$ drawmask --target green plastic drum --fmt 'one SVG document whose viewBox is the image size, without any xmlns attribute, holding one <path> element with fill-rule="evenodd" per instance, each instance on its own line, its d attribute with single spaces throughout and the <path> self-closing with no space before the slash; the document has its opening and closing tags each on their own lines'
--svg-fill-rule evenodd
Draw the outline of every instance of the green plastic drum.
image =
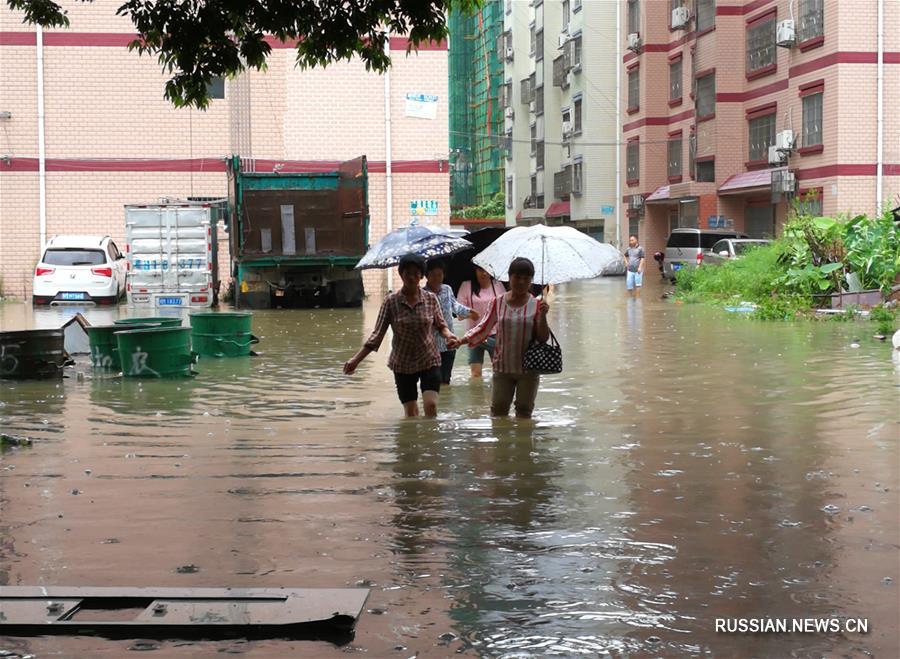
<svg viewBox="0 0 900 659">
<path fill-rule="evenodd" d="M 165 316 L 167 317 L 135 317 L 115 320 L 113 324 L 120 325 L 155 325 L 163 327 L 178 327 L 182 326 L 182 319 L 178 317 Z"/>
<path fill-rule="evenodd" d="M 251 353 L 250 345 L 258 343 L 258 338 L 252 335 L 252 314 L 244 312 L 206 312 L 204 313 L 192 313 L 190 317 L 193 349 L 198 355 L 213 357 L 235 357 L 246 356 Z"/>
<path fill-rule="evenodd" d="M 121 370 L 125 377 L 156 378 L 187 376 L 191 375 L 191 366 L 194 362 L 194 356 L 191 351 L 190 338 L 190 329 L 185 327 L 153 327 L 121 331 L 114 334 L 117 342 Z"/>
<path fill-rule="evenodd" d="M 121 368 L 118 354 L 118 345 L 115 333 L 130 330 L 160 327 L 156 324 L 139 325 L 135 324 L 115 324 L 100 326 L 88 326 L 86 329 L 88 333 L 92 365 L 96 370 L 117 371 Z"/>
</svg>

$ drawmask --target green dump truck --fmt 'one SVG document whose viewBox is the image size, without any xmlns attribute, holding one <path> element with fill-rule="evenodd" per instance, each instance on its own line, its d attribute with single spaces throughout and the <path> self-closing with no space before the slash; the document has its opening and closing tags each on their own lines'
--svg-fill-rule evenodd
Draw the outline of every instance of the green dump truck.
<svg viewBox="0 0 900 659">
<path fill-rule="evenodd" d="M 230 251 L 233 265 L 234 299 L 237 307 L 256 309 L 276 308 L 359 306 L 363 298 L 362 274 L 354 268 L 367 249 L 369 224 L 367 162 L 365 156 L 341 163 L 333 171 L 293 173 L 289 172 L 261 173 L 246 171 L 245 164 L 239 156 L 232 156 L 228 162 Z"/>
</svg>

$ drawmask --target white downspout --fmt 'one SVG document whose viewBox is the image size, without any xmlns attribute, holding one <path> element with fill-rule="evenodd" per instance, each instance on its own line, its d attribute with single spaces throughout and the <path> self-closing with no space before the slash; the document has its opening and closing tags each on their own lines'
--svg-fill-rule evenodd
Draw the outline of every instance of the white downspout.
<svg viewBox="0 0 900 659">
<path fill-rule="evenodd" d="M 876 213 L 880 213 L 884 199 L 883 198 L 883 144 L 884 138 L 883 115 L 884 77 L 883 71 L 884 55 L 884 0 L 877 0 L 877 89 L 876 94 L 877 100 L 876 173 Z"/>
<path fill-rule="evenodd" d="M 391 122 L 391 98 L 390 67 L 384 73 L 384 103 L 385 125 L 385 151 L 386 173 L 386 232 L 390 233 L 393 229 L 392 206 L 392 154 L 391 135 L 392 131 Z M 390 292 L 392 288 L 393 273 L 392 269 L 387 269 L 387 288 Z M 390 57 L 390 36 L 389 34 L 385 46 L 385 54 Z"/>
<path fill-rule="evenodd" d="M 621 149 L 620 138 L 622 134 L 621 115 L 622 57 L 621 47 L 622 43 L 621 24 L 621 7 L 616 3 L 616 112 L 615 131 L 613 143 L 615 144 L 615 202 L 616 234 L 616 248 L 621 249 L 621 204 L 622 192 L 621 169 Z"/>
<path fill-rule="evenodd" d="M 44 119 L 44 80 L 42 28 L 39 24 L 36 29 L 37 104 L 38 134 L 39 184 L 39 220 L 40 248 L 42 257 L 46 242 L 46 173 Z"/>
</svg>

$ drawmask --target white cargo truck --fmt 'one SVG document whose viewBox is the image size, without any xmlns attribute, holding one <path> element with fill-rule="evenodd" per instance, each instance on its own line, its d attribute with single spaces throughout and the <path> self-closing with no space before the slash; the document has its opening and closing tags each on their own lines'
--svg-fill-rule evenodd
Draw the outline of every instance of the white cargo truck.
<svg viewBox="0 0 900 659">
<path fill-rule="evenodd" d="M 125 205 L 127 274 L 126 287 L 128 304 L 162 307 L 210 307 L 217 303 L 219 284 L 217 250 L 217 224 L 219 219 L 225 217 L 226 205 L 225 200 L 210 200 L 206 201 L 161 199 L 156 203 Z"/>
</svg>

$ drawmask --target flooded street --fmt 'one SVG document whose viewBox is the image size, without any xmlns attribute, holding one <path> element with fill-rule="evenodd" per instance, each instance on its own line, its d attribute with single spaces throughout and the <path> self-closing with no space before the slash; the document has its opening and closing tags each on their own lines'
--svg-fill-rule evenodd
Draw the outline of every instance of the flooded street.
<svg viewBox="0 0 900 659">
<path fill-rule="evenodd" d="M 192 380 L 144 381 L 92 376 L 86 355 L 63 382 L 2 382 L 0 424 L 4 432 L 32 437 L 34 446 L 5 451 L 0 458 L 0 585 L 323 587 L 369 586 L 372 590 L 354 639 L 344 647 L 308 641 L 155 642 L 151 645 L 91 638 L 0 638 L 0 649 L 39 656 L 116 657 L 131 649 L 156 649 L 156 656 L 197 657 L 237 653 L 252 657 L 314 656 L 437 657 L 455 655 L 502 657 L 586 656 L 897 656 L 900 589 L 898 374 L 888 345 L 871 340 L 867 323 L 757 323 L 699 306 L 679 306 L 660 299 L 661 285 L 651 281 L 641 300 L 626 299 L 621 277 L 568 284 L 556 290 L 549 318 L 564 351 L 564 374 L 543 377 L 533 424 L 488 417 L 489 383 L 470 383 L 463 353 L 457 360 L 452 387 L 441 394 L 438 420 L 403 420 L 386 362 L 388 342 L 349 379 L 340 372 L 375 323 L 379 300 L 368 300 L 363 309 L 255 312 L 259 357 L 199 362 Z M 869 634 L 716 634 L 715 617 L 817 617 L 834 615 L 869 619 Z M 71 311 L 0 304 L 0 328 L 51 327 Z M 84 312 L 96 324 L 130 312 L 124 307 Z"/>
</svg>

